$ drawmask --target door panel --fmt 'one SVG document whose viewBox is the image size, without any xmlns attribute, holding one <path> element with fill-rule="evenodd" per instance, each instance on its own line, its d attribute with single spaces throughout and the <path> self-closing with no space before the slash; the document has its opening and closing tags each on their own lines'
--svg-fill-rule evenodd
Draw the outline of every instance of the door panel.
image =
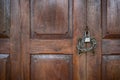
<svg viewBox="0 0 120 80">
<path fill-rule="evenodd" d="M 103 11 L 103 37 L 106 38 L 111 38 L 109 39 L 114 38 L 120 38 L 120 22 L 119 24 L 120 18 L 120 0 L 102 0 L 104 1 L 103 4 L 103 8 L 104 6 Z"/>
<path fill-rule="evenodd" d="M 101 48 L 102 46 L 102 79 L 105 80 L 120 80 L 120 75 L 119 77 L 120 73 L 120 22 L 119 24 L 120 20 L 120 0 L 102 0 L 102 15 L 103 13 L 102 20 L 102 29 L 103 33 L 102 44 Z"/>
<path fill-rule="evenodd" d="M 10 77 L 10 68 L 9 55 L 7 54 L 0 54 L 0 80 L 8 80 Z"/>
<path fill-rule="evenodd" d="M 10 40 L 8 39 L 0 39 L 0 53 L 10 53 Z"/>
<path fill-rule="evenodd" d="M 120 40 L 109 40 L 111 39 L 107 40 L 109 39 L 104 39 L 102 43 L 102 47 L 103 53 L 101 54 L 120 54 Z"/>
<path fill-rule="evenodd" d="M 70 1 L 72 0 L 48 0 L 50 1 L 46 0 L 30 0 L 31 4 L 30 6 L 31 10 L 30 8 L 31 13 L 30 11 L 31 15 L 31 34 L 32 38 L 55 38 L 55 37 L 59 38 L 70 37 L 72 33 L 72 27 L 70 23 L 71 20 L 70 20 L 72 16 L 69 16 L 71 13 L 70 7 L 73 7 L 70 5 Z"/>
<path fill-rule="evenodd" d="M 0 0 L 0 38 L 8 38 L 10 34 L 9 31 L 10 33 L 10 0 Z"/>
<path fill-rule="evenodd" d="M 31 58 L 31 80 L 50 80 L 48 79 L 53 80 L 72 80 L 72 56 L 70 55 L 45 55 L 41 54 L 43 55 L 32 55 Z"/>
<path fill-rule="evenodd" d="M 112 55 L 108 56 L 103 56 L 103 62 L 102 66 L 103 70 L 102 69 L 103 80 L 120 80 L 120 74 L 119 76 L 120 72 L 120 55 Z"/>
</svg>

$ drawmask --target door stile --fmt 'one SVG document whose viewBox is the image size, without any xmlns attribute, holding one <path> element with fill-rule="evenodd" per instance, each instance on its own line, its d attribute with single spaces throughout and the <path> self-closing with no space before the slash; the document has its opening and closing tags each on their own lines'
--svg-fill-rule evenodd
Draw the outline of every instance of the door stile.
<svg viewBox="0 0 120 80">
<path fill-rule="evenodd" d="M 101 80 L 101 56 L 102 52 L 101 49 L 102 51 L 101 46 L 102 35 L 101 24 L 101 0 L 87 0 L 87 22 L 91 35 L 91 37 L 95 38 L 97 42 L 97 45 L 94 51 L 94 55 L 92 51 L 87 53 L 87 69 L 86 67 L 87 71 L 87 80 Z"/>
<path fill-rule="evenodd" d="M 10 57 L 11 71 L 11 80 L 22 80 L 21 77 L 21 21 L 20 6 L 20 1 L 18 0 L 11 0 L 11 22 L 10 37 Z"/>
<path fill-rule="evenodd" d="M 86 26 L 86 0 L 74 0 L 74 6 L 73 10 L 74 8 L 73 12 L 74 18 L 73 19 L 74 31 L 73 46 L 73 62 L 74 68 L 73 66 L 74 70 L 73 68 L 74 72 L 73 70 L 74 75 L 73 76 L 73 80 L 86 80 L 87 76 L 86 78 L 86 54 L 83 54 L 79 55 L 77 50 L 76 47 L 78 38 L 82 37 Z"/>
<path fill-rule="evenodd" d="M 21 59 L 22 57 L 21 62 L 21 64 L 22 68 L 21 66 L 22 72 L 22 80 L 30 80 L 30 49 L 29 51 L 30 47 L 30 44 L 29 46 L 30 42 L 30 13 L 29 15 L 30 12 L 29 6 L 30 7 L 29 3 L 30 5 L 29 0 L 20 0 L 21 10 L 21 25 L 22 23 L 21 28 L 21 57 L 22 55 Z"/>
</svg>

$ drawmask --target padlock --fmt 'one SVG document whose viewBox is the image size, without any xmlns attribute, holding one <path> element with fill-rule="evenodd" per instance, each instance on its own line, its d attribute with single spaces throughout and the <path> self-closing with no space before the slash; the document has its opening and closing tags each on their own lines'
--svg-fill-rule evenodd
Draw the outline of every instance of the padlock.
<svg viewBox="0 0 120 80">
<path fill-rule="evenodd" d="M 91 40 L 89 31 L 88 31 L 86 32 L 85 33 L 84 38 L 84 42 L 87 43 L 91 42 L 89 41 Z"/>
<path fill-rule="evenodd" d="M 85 37 L 85 42 L 88 43 L 90 42 L 90 37 Z"/>
<path fill-rule="evenodd" d="M 95 54 L 94 50 L 96 47 L 97 42 L 95 38 L 92 38 L 90 35 L 90 33 L 87 28 L 84 33 L 84 36 L 83 37 L 78 39 L 78 43 L 77 47 L 78 51 L 79 54 L 84 53 L 88 53 L 86 52 L 92 51 L 94 55 L 94 52 Z M 86 45 L 86 43 L 89 43 L 91 45 Z"/>
</svg>

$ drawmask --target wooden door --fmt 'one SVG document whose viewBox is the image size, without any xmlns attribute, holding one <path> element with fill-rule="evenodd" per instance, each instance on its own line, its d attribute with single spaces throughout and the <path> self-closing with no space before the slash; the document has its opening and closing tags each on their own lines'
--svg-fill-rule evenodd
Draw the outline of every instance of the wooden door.
<svg viewBox="0 0 120 80">
<path fill-rule="evenodd" d="M 22 72 L 21 69 L 21 35 L 20 33 L 21 29 L 20 26 L 21 28 L 20 18 L 19 20 L 20 16 L 20 12 L 19 3 L 18 5 L 17 0 L 13 1 L 14 0 L 0 0 L 0 80 L 22 80 L 21 73 Z"/>
<path fill-rule="evenodd" d="M 119 20 L 120 22 L 120 0 L 0 0 L 0 80 L 120 80 L 120 25 Z M 77 44 L 77 40 L 79 37 L 83 37 L 84 31 L 87 24 L 88 26 L 92 37 L 94 37 L 97 41 L 97 46 L 95 50 L 95 54 L 93 56 L 92 52 L 82 53 L 84 54 L 79 55 L 76 48 Z"/>
<path fill-rule="evenodd" d="M 105 80 L 120 80 L 120 75 L 119 77 L 120 73 L 120 0 L 102 0 L 105 2 L 102 2 L 102 14 L 103 12 L 102 21 L 102 28 L 103 32 L 102 39 L 102 47 L 101 45 L 102 49 L 102 79 Z"/>
</svg>

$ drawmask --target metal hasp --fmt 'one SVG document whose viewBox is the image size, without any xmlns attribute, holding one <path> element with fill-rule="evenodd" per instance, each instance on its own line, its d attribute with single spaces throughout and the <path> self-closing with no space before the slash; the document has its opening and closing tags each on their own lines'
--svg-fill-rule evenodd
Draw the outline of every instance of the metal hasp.
<svg viewBox="0 0 120 80">
<path fill-rule="evenodd" d="M 93 38 L 90 36 L 90 32 L 89 31 L 85 31 L 83 38 L 79 38 L 78 40 L 77 49 L 79 54 L 84 53 L 91 51 L 93 51 L 93 53 L 96 46 L 97 43 L 95 38 Z M 90 47 L 86 47 L 86 43 L 90 43 Z"/>
</svg>

